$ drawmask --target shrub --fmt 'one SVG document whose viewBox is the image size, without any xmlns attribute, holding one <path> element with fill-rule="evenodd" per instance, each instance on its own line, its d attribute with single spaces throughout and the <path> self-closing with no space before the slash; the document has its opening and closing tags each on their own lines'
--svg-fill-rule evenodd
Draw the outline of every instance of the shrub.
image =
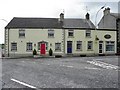
<svg viewBox="0 0 120 90">
<path fill-rule="evenodd" d="M 53 52 L 51 48 L 50 48 L 49 52 L 49 56 L 52 56 L 53 54 Z"/>
<path fill-rule="evenodd" d="M 37 52 L 35 48 L 33 51 L 33 55 L 37 55 Z"/>
</svg>

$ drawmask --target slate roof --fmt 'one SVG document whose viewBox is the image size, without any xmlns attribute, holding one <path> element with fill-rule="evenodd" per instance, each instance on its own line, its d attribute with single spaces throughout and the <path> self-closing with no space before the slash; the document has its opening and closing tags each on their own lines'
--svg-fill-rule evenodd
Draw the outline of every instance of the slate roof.
<svg viewBox="0 0 120 90">
<path fill-rule="evenodd" d="M 83 19 L 65 19 L 64 22 L 64 28 L 95 28 L 94 24 L 89 20 Z"/>
<path fill-rule="evenodd" d="M 59 18 L 22 18 L 16 17 L 12 19 L 5 28 L 95 28 L 94 24 L 89 20 L 83 19 L 72 19 L 70 18 L 64 19 L 64 25 L 60 23 Z"/>
<path fill-rule="evenodd" d="M 110 13 L 110 15 L 111 15 L 118 19 L 119 17 L 120 19 L 120 13 Z"/>
<path fill-rule="evenodd" d="M 11 23 L 7 23 L 9 24 L 4 28 L 61 28 L 62 26 L 60 23 L 60 21 L 59 23 L 57 18 L 15 18 L 17 17 L 13 18 L 10 22 Z"/>
</svg>

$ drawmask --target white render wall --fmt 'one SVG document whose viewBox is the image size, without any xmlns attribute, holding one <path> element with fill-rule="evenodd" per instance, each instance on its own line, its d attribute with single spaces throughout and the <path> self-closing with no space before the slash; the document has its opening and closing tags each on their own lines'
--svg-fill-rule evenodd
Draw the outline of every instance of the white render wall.
<svg viewBox="0 0 120 90">
<path fill-rule="evenodd" d="M 79 30 L 74 30 L 74 37 L 70 38 L 68 36 L 68 30 L 65 31 L 65 36 L 66 34 L 65 38 L 67 39 L 65 39 L 66 45 L 65 43 L 66 50 L 65 51 L 67 54 L 67 41 L 72 41 L 72 47 L 73 45 L 72 50 L 73 54 L 90 54 L 88 55 L 95 54 L 99 54 L 99 41 L 103 41 L 104 48 L 103 53 L 104 54 L 115 54 L 116 52 L 116 31 L 107 31 L 103 30 L 105 31 L 101 30 L 98 30 L 94 31 L 96 30 L 91 30 L 91 37 L 90 38 L 86 37 L 85 36 L 85 30 L 81 30 L 77 29 Z M 106 52 L 106 47 L 105 49 L 106 45 L 106 41 L 115 41 L 115 51 L 113 52 Z M 87 47 L 87 42 L 89 41 L 93 41 L 93 50 L 89 50 L 88 52 Z M 77 49 L 76 51 L 76 47 L 77 41 L 82 41 L 82 50 L 78 51 Z M 112 36 L 110 39 L 106 39 L 103 37 L 107 34 L 108 34 Z M 95 41 L 95 38 L 96 34 L 99 39 L 98 41 Z"/>
<path fill-rule="evenodd" d="M 38 49 L 38 42 L 44 41 L 48 42 L 48 50 L 51 48 L 52 48 L 54 54 L 62 54 L 63 56 L 64 52 L 64 46 L 65 48 L 65 54 L 67 54 L 67 41 L 71 41 L 73 42 L 72 45 L 72 54 L 80 55 L 85 54 L 91 55 L 98 54 L 99 52 L 99 41 L 103 41 L 104 47 L 103 55 L 104 54 L 113 54 L 111 53 L 115 54 L 116 52 L 116 31 L 112 31 L 98 30 L 94 31 L 96 30 L 91 30 L 91 38 L 89 38 L 85 37 L 85 30 L 74 29 L 74 36 L 73 38 L 69 38 L 68 35 L 68 29 L 65 29 L 65 46 L 64 44 L 64 40 L 63 42 L 64 37 L 63 30 L 61 29 L 54 29 L 54 38 L 48 38 L 48 29 L 25 29 L 25 38 L 19 38 L 19 29 L 10 29 L 9 32 L 9 52 L 10 56 L 13 55 L 11 56 L 24 55 L 32 55 L 32 51 L 28 52 L 27 50 L 26 52 L 26 44 L 27 42 L 31 42 L 33 43 L 33 49 L 36 49 L 39 55 L 40 53 L 40 51 Z M 106 52 L 106 41 L 115 41 L 115 51 L 113 52 Z M 15 52 L 11 51 L 11 42 L 17 42 L 17 52 Z M 89 51 L 87 49 L 87 42 L 89 41 L 93 41 L 93 50 Z M 76 47 L 77 41 L 82 41 L 82 50 L 78 51 L 77 49 L 76 51 Z M 61 43 L 61 51 L 57 52 L 55 50 L 55 43 Z M 110 39 L 106 39 L 103 37 L 107 34 L 108 34 L 112 36 Z M 98 41 L 95 41 L 95 36 L 96 34 L 99 39 Z M 47 51 L 46 52 L 48 55 L 48 51 Z M 35 47 L 34 45 L 35 43 L 36 45 Z M 49 45 L 52 44 L 52 46 Z"/>
<path fill-rule="evenodd" d="M 62 53 L 63 47 L 62 47 L 61 48 L 61 52 L 55 52 L 55 43 L 59 43 L 57 42 L 61 43 L 61 47 L 62 45 L 63 43 L 62 29 L 54 29 L 54 38 L 48 38 L 48 29 L 25 29 L 25 38 L 19 38 L 19 29 L 11 29 L 9 33 L 10 38 L 9 39 L 9 48 L 10 54 L 17 54 L 21 55 L 22 54 L 27 54 L 25 55 L 30 54 L 32 54 L 32 50 L 31 52 L 27 51 L 26 50 L 26 44 L 27 42 L 31 42 L 33 43 L 33 49 L 36 49 L 39 55 L 40 51 L 38 51 L 38 42 L 44 41 L 48 42 L 48 50 L 51 48 L 53 51 L 53 52 L 57 54 L 58 53 Z M 11 42 L 17 42 L 17 52 L 12 52 L 11 49 Z M 34 45 L 34 44 L 36 44 L 36 48 Z M 52 44 L 52 46 L 49 45 Z M 48 51 L 46 52 L 48 53 Z"/>
</svg>

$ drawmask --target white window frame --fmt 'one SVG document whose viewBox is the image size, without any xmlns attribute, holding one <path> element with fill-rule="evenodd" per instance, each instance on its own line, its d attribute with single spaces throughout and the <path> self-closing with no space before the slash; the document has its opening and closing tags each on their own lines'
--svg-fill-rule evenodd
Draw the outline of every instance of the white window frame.
<svg viewBox="0 0 120 90">
<path fill-rule="evenodd" d="M 82 50 L 82 41 L 77 41 L 76 44 L 76 50 Z"/>
<path fill-rule="evenodd" d="M 17 51 L 17 43 L 16 42 L 12 42 L 11 45 L 11 51 Z"/>
<path fill-rule="evenodd" d="M 61 51 L 61 43 L 55 43 L 55 51 Z"/>
<path fill-rule="evenodd" d="M 48 29 L 48 38 L 54 38 L 54 30 L 52 29 Z"/>
<path fill-rule="evenodd" d="M 74 37 L 74 30 L 70 29 L 69 31 L 68 29 L 68 37 Z M 71 35 L 70 36 L 70 34 L 71 34 Z"/>
<path fill-rule="evenodd" d="M 85 35 L 87 37 L 91 37 L 91 30 L 86 30 Z"/>
<path fill-rule="evenodd" d="M 33 49 L 33 43 L 31 42 L 27 42 L 26 45 L 26 51 L 32 51 Z"/>
<path fill-rule="evenodd" d="M 115 50 L 115 41 L 106 41 L 106 52 L 114 52 Z M 114 47 L 113 50 L 107 50 L 108 45 L 109 47 L 112 46 Z"/>
<path fill-rule="evenodd" d="M 25 38 L 25 29 L 19 29 L 19 38 Z"/>
<path fill-rule="evenodd" d="M 87 50 L 93 50 L 93 41 L 88 41 L 87 48 Z M 92 48 L 89 48 L 89 44 L 90 46 Z"/>
</svg>

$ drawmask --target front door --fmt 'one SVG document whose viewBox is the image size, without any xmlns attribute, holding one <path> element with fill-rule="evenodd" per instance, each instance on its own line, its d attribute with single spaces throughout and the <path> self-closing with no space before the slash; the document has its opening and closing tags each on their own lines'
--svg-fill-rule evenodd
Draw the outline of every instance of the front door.
<svg viewBox="0 0 120 90">
<path fill-rule="evenodd" d="M 67 53 L 70 54 L 72 53 L 72 41 L 67 41 Z"/>
<path fill-rule="evenodd" d="M 45 55 L 46 54 L 46 50 L 45 43 L 41 43 L 40 46 L 40 54 Z"/>
<path fill-rule="evenodd" d="M 103 54 L 103 42 L 99 42 L 99 54 Z"/>
</svg>

